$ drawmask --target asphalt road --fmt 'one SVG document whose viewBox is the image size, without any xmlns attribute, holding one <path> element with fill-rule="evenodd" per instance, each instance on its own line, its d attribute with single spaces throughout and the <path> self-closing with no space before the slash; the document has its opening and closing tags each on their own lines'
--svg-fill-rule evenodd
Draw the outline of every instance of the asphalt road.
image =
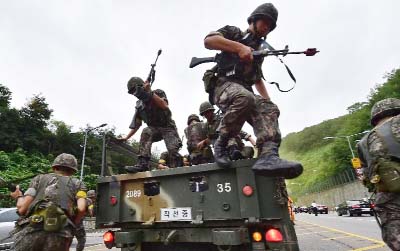
<svg viewBox="0 0 400 251">
<path fill-rule="evenodd" d="M 390 251 L 390 250 L 381 239 L 381 232 L 377 224 L 374 216 L 353 216 L 355 217 L 343 216 L 339 217 L 336 213 L 328 214 L 321 214 L 317 216 L 310 214 L 301 213 L 295 215 L 295 228 L 299 243 L 300 250 L 315 251 L 340 251 L 355 250 L 359 251 L 364 250 L 386 250 Z"/>
<path fill-rule="evenodd" d="M 295 226 L 298 239 L 300 250 L 311 251 L 342 251 L 355 250 L 360 251 L 364 250 L 381 251 L 391 251 L 383 242 L 381 236 L 381 232 L 373 216 L 353 216 L 355 217 L 343 216 L 339 217 L 336 213 L 313 215 L 311 214 L 301 213 L 296 215 Z M 89 233 L 85 250 L 98 251 L 104 251 L 109 250 L 102 243 L 102 233 Z M 75 250 L 76 239 L 69 250 Z M 114 248 L 111 250 L 118 250 Z"/>
</svg>

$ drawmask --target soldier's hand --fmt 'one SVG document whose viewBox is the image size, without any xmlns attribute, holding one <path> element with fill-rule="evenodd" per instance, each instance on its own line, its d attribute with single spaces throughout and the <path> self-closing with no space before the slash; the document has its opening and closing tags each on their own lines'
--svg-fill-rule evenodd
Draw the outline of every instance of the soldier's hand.
<svg viewBox="0 0 400 251">
<path fill-rule="evenodd" d="M 238 53 L 238 55 L 242 61 L 247 62 L 252 62 L 253 60 L 253 56 L 252 51 L 254 50 L 250 47 L 245 45 L 243 45 L 240 49 Z"/>
<path fill-rule="evenodd" d="M 146 92 L 150 92 L 151 91 L 151 87 L 149 82 L 146 80 L 144 83 L 143 87 Z"/>
<path fill-rule="evenodd" d="M 21 190 L 20 189 L 19 184 L 18 186 L 17 184 L 16 189 L 14 192 L 10 193 L 10 196 L 14 199 L 16 199 L 18 197 L 23 196 L 23 194 Z"/>
<path fill-rule="evenodd" d="M 197 144 L 197 148 L 200 150 L 202 150 L 205 146 L 205 141 L 203 141 L 205 140 L 201 141 Z"/>
<path fill-rule="evenodd" d="M 125 137 L 123 138 L 117 138 L 118 141 L 122 142 L 126 142 L 127 140 Z"/>
</svg>

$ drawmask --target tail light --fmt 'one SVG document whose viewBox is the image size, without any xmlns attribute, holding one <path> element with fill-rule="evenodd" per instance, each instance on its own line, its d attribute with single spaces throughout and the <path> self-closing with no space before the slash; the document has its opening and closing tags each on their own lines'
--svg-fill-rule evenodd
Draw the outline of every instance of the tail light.
<svg viewBox="0 0 400 251">
<path fill-rule="evenodd" d="M 243 194 L 248 197 L 252 195 L 254 190 L 253 189 L 250 185 L 247 185 L 243 187 L 242 190 Z"/>
<path fill-rule="evenodd" d="M 281 242 L 283 241 L 283 237 L 280 231 L 272 228 L 267 231 L 265 235 L 265 238 L 267 242 Z"/>
<path fill-rule="evenodd" d="M 252 237 L 255 242 L 258 242 L 262 241 L 262 234 L 259 232 L 253 232 Z"/>
<path fill-rule="evenodd" d="M 350 206 L 353 208 L 360 208 L 360 205 L 352 205 L 354 206 Z"/>
<path fill-rule="evenodd" d="M 118 200 L 116 196 L 110 196 L 110 204 L 113 206 L 117 204 Z"/>
<path fill-rule="evenodd" d="M 109 231 L 105 232 L 103 236 L 103 240 L 105 245 L 108 249 L 111 249 L 114 245 L 115 238 L 114 237 L 114 232 L 112 231 Z"/>
</svg>

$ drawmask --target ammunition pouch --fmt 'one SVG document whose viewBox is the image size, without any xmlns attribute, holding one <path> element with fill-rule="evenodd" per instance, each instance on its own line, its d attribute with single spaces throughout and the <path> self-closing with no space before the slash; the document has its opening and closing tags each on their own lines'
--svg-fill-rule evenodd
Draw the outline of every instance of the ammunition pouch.
<svg viewBox="0 0 400 251">
<path fill-rule="evenodd" d="M 204 88 L 207 94 L 208 92 L 209 96 L 209 100 L 211 104 L 214 104 L 214 100 L 213 102 L 214 96 L 214 90 L 216 86 L 218 78 L 216 75 L 216 67 L 212 67 L 214 68 L 207 70 L 204 74 L 202 79 L 204 83 Z"/>
<path fill-rule="evenodd" d="M 49 232 L 57 232 L 63 229 L 68 223 L 67 219 L 68 219 L 63 210 L 57 206 L 53 204 L 48 207 L 43 209 L 38 209 L 34 212 L 32 216 L 29 217 L 30 221 L 30 226 L 35 227 L 43 227 L 44 231 Z"/>
<path fill-rule="evenodd" d="M 376 170 L 375 168 L 376 175 L 372 176 L 370 180 L 371 183 L 375 183 L 378 192 L 383 192 L 400 193 L 400 162 L 395 160 L 388 159 L 382 158 L 378 158 L 376 165 Z"/>
</svg>

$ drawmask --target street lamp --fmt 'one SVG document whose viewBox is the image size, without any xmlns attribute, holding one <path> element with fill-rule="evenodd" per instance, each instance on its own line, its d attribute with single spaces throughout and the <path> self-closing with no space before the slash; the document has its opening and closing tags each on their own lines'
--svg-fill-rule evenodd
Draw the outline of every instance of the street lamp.
<svg viewBox="0 0 400 251">
<path fill-rule="evenodd" d="M 322 138 L 325 139 L 331 139 L 342 138 L 346 138 L 351 152 L 353 160 L 355 157 L 354 152 L 351 145 L 350 141 L 350 137 L 352 137 L 357 135 L 364 134 L 369 132 L 371 132 L 367 130 L 359 133 L 358 133 L 350 135 L 340 136 L 329 136 Z"/>
<path fill-rule="evenodd" d="M 85 130 L 84 144 L 83 153 L 82 159 L 81 168 L 80 180 L 82 181 L 83 177 L 83 173 L 84 165 L 85 156 L 87 140 L 88 133 L 92 131 L 103 127 L 107 125 L 105 122 L 104 124 L 102 124 L 98 126 L 93 128 L 89 128 Z"/>
</svg>

